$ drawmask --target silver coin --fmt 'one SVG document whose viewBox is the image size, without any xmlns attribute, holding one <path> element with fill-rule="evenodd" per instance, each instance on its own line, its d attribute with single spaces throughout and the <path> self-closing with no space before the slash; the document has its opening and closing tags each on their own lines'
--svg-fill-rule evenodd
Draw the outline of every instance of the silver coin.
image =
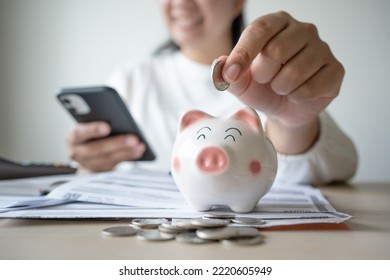
<svg viewBox="0 0 390 280">
<path fill-rule="evenodd" d="M 107 228 L 102 231 L 103 234 L 109 236 L 131 236 L 136 234 L 139 230 L 131 226 L 114 226 L 116 227 L 111 227 Z"/>
<path fill-rule="evenodd" d="M 214 242 L 214 240 L 212 240 L 202 239 L 197 236 L 195 232 L 191 231 L 192 232 L 186 232 L 177 234 L 175 238 L 176 240 L 177 241 L 182 243 L 199 244 L 204 244 Z"/>
<path fill-rule="evenodd" d="M 230 85 L 229 83 L 224 80 L 222 74 L 222 70 L 224 63 L 223 61 L 219 60 L 214 60 L 214 61 L 211 67 L 212 71 L 211 72 L 211 78 L 213 83 L 217 90 L 222 91 L 223 91 L 227 90 Z"/>
<path fill-rule="evenodd" d="M 265 224 L 266 222 L 265 220 L 256 218 L 246 217 L 237 217 L 233 219 L 232 220 L 233 223 L 242 224 L 259 225 Z"/>
<path fill-rule="evenodd" d="M 248 237 L 242 237 L 229 239 L 225 239 L 221 241 L 223 244 L 232 245 L 241 245 L 239 246 L 248 245 L 256 245 L 260 244 L 264 242 L 264 240 L 263 236 L 259 235 L 260 236 Z"/>
<path fill-rule="evenodd" d="M 168 223 L 163 223 L 158 226 L 158 230 L 162 232 L 169 233 L 176 233 L 185 232 L 189 230 L 190 229 L 185 228 L 175 224 L 167 222 Z"/>
<path fill-rule="evenodd" d="M 203 227 L 222 227 L 227 226 L 230 222 L 230 220 L 224 219 L 209 219 L 197 218 L 191 220 L 191 224 L 196 226 Z"/>
<path fill-rule="evenodd" d="M 158 231 L 160 230 L 156 230 L 152 229 L 154 230 L 144 230 L 137 233 L 137 239 L 147 241 L 164 241 L 171 240 L 175 238 L 175 234 L 171 234 Z"/>
<path fill-rule="evenodd" d="M 207 213 L 202 216 L 205 219 L 234 219 L 235 217 L 235 215 L 230 213 Z"/>
<path fill-rule="evenodd" d="M 192 219 L 172 219 L 172 220 L 171 224 L 179 227 L 184 228 L 188 230 L 194 230 L 200 227 L 195 225 L 194 225 L 191 223 Z"/>
<path fill-rule="evenodd" d="M 258 229 L 249 227 L 222 227 L 224 228 L 206 229 L 199 229 L 195 232 L 199 238 L 205 239 L 220 240 L 233 238 L 244 237 L 252 237 L 260 235 Z"/>
<path fill-rule="evenodd" d="M 131 223 L 133 225 L 142 229 L 153 229 L 158 228 L 159 225 L 164 222 L 168 222 L 168 220 L 167 219 L 159 218 L 157 219 L 133 219 Z"/>
</svg>

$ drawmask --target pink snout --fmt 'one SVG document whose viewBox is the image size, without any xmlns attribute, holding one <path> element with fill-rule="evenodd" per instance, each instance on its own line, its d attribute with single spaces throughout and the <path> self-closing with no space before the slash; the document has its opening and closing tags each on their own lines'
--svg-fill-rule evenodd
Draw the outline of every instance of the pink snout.
<svg viewBox="0 0 390 280">
<path fill-rule="evenodd" d="M 205 147 L 199 154 L 196 160 L 196 163 L 199 169 L 204 172 L 211 173 L 225 170 L 227 168 L 228 164 L 228 158 L 226 154 L 221 148 L 215 147 Z"/>
</svg>

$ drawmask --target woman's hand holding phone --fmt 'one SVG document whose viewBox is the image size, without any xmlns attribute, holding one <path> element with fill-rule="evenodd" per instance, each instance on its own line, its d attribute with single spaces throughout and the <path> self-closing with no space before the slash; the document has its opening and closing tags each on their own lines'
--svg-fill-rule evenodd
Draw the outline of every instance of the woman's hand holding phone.
<svg viewBox="0 0 390 280">
<path fill-rule="evenodd" d="M 119 163 L 123 161 L 132 161 L 137 160 L 142 157 L 146 148 L 145 144 L 141 142 L 137 136 L 133 134 L 125 134 L 106 137 L 111 133 L 111 128 L 106 122 L 96 121 L 96 122 L 78 123 L 70 132 L 67 137 L 66 141 L 68 149 L 68 154 L 69 158 L 79 163 L 80 166 L 79 171 L 87 171 L 98 172 L 111 170 Z"/>
<path fill-rule="evenodd" d="M 79 163 L 81 170 L 97 172 L 112 170 L 117 164 L 123 161 L 151 161 L 155 159 L 154 153 L 148 144 L 137 124 L 131 115 L 126 105 L 116 91 L 112 88 L 104 86 L 94 86 L 96 87 L 66 88 L 61 89 L 57 95 L 58 100 L 72 116 L 77 121 L 77 125 L 71 131 L 67 137 L 67 145 L 69 158 Z"/>
</svg>

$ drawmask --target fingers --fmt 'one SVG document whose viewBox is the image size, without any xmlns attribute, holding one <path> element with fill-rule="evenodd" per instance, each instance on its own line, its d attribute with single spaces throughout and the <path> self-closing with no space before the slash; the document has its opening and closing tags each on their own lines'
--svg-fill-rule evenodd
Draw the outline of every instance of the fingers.
<svg viewBox="0 0 390 280">
<path fill-rule="evenodd" d="M 330 103 L 330 101 L 336 97 L 339 93 L 342 82 L 345 72 L 344 68 L 340 63 L 336 61 L 335 63 L 328 64 L 320 69 L 316 74 L 311 77 L 300 86 L 291 92 L 288 96 L 289 100 L 295 103 L 302 103 L 306 101 L 317 99 L 319 98 L 323 100 L 328 99 Z"/>
<path fill-rule="evenodd" d="M 316 98 L 333 98 L 338 94 L 344 74 L 344 70 L 341 64 L 336 60 L 327 44 L 320 39 L 317 29 L 313 24 L 298 22 L 285 12 L 279 12 L 261 17 L 252 22 L 244 31 L 239 41 L 226 60 L 223 70 L 223 78 L 231 84 L 229 90 L 243 101 L 249 101 L 251 105 L 256 104 L 258 108 L 269 108 L 269 103 L 278 100 L 264 94 L 259 102 L 259 92 L 265 90 L 264 85 L 271 89 L 277 96 L 288 96 L 290 101 L 297 103 Z"/>
<path fill-rule="evenodd" d="M 105 171 L 113 169 L 118 163 L 128 160 L 135 160 L 141 157 L 145 151 L 145 146 L 143 143 L 139 142 L 138 138 L 132 135 L 133 136 L 118 136 L 107 138 L 111 143 L 93 143 L 95 147 L 92 146 L 88 147 L 84 147 L 83 151 L 79 150 L 78 152 L 79 156 L 84 155 L 84 157 L 80 157 L 78 161 L 84 169 L 87 169 L 96 172 Z M 98 140 L 99 142 L 102 140 Z"/>
<path fill-rule="evenodd" d="M 261 84 L 264 84 L 270 82 L 280 70 L 282 68 L 282 64 L 281 63 L 266 56 L 261 53 L 256 56 L 256 57 L 251 66 L 251 70 L 252 74 L 254 80 Z"/>
<path fill-rule="evenodd" d="M 252 22 L 243 32 L 238 42 L 232 51 L 227 60 L 223 70 L 223 78 L 230 83 L 237 81 L 249 67 L 252 62 L 272 38 L 286 28 L 292 19 L 289 15 L 283 12 L 271 14 L 259 18 Z"/>
<path fill-rule="evenodd" d="M 70 155 L 71 159 L 79 161 L 82 160 L 86 160 L 90 158 L 96 158 L 108 155 L 115 152 L 119 150 L 128 151 L 126 159 L 129 155 L 129 151 L 131 153 L 138 148 L 139 145 L 141 144 L 136 136 L 132 135 L 119 135 L 97 140 L 95 140 L 77 145 L 74 145 L 72 150 L 73 154 Z"/>
<path fill-rule="evenodd" d="M 146 148 L 144 144 L 140 142 L 138 138 L 134 135 L 122 135 L 107 137 L 110 131 L 110 128 L 108 124 L 101 122 L 96 122 L 94 123 L 90 123 L 80 124 L 75 127 L 67 137 L 68 155 L 69 158 L 79 163 L 82 169 L 86 169 L 94 172 L 110 170 L 120 162 L 128 160 L 136 160 L 142 156 Z"/>
<path fill-rule="evenodd" d="M 93 139 L 100 138 L 107 136 L 108 136 L 111 130 L 110 126 L 107 123 L 103 122 L 91 122 L 89 123 L 81 123 L 76 126 L 69 134 L 66 140 L 66 141 L 68 145 L 72 145 L 86 142 Z"/>
<path fill-rule="evenodd" d="M 286 64 L 308 44 L 309 39 L 308 32 L 304 32 L 298 27 L 299 23 L 291 19 L 288 26 L 272 38 L 264 47 L 254 60 L 251 66 L 251 70 L 256 81 L 260 83 L 266 83 L 270 82 L 284 65 Z"/>
<path fill-rule="evenodd" d="M 321 51 L 318 43 L 312 43 L 308 45 L 296 55 L 286 64 L 284 65 L 272 79 L 270 82 L 271 86 L 275 93 L 282 95 L 287 95 L 289 94 L 307 81 L 318 72 L 321 68 L 325 67 L 328 61 L 324 55 L 318 55 Z"/>
</svg>

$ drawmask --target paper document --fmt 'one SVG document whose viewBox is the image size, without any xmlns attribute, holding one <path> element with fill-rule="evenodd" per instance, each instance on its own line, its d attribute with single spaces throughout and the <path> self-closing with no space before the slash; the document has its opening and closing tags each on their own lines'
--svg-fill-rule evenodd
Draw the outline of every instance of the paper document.
<svg viewBox="0 0 390 280">
<path fill-rule="evenodd" d="M 79 219 L 101 218 L 106 219 L 134 218 L 145 217 L 186 218 L 200 217 L 205 213 L 195 211 L 189 207 L 169 174 L 136 169 L 128 173 L 108 172 L 79 178 L 77 177 L 59 186 L 43 199 L 44 203 L 49 204 L 48 199 L 53 199 L 53 204 L 63 202 L 62 205 L 44 207 L 37 205 L 37 209 L 13 209 L 0 214 L 0 218 L 8 218 Z M 349 215 L 337 212 L 334 208 L 326 199 L 319 190 L 309 185 L 287 185 L 275 182 L 269 193 L 260 200 L 254 211 L 243 214 L 236 214 L 236 216 L 261 218 L 268 222 L 261 227 L 309 223 L 340 223 L 352 218 Z M 16 200 L 12 197 L 7 201 L 5 196 L 0 201 L 0 208 L 4 209 Z M 211 212 L 232 212 L 227 208 L 215 208 Z M 18 205 L 24 205 L 21 201 Z"/>
<path fill-rule="evenodd" d="M 47 197 L 58 199 L 68 199 L 86 202 L 90 202 L 107 204 L 153 208 L 180 208 L 187 207 L 183 197 L 179 191 L 170 175 L 158 172 L 135 169 L 130 173 L 118 173 L 110 172 L 98 174 L 93 177 L 89 177 L 77 180 L 73 180 L 67 183 L 62 185 L 51 192 Z"/>
<path fill-rule="evenodd" d="M 0 180 L 0 196 L 3 195 L 31 196 L 39 196 L 48 191 L 53 187 L 53 185 L 59 184 L 69 180 L 75 177 L 74 173 L 67 175 L 61 175 L 45 176 L 29 178 L 17 179 Z"/>
</svg>

